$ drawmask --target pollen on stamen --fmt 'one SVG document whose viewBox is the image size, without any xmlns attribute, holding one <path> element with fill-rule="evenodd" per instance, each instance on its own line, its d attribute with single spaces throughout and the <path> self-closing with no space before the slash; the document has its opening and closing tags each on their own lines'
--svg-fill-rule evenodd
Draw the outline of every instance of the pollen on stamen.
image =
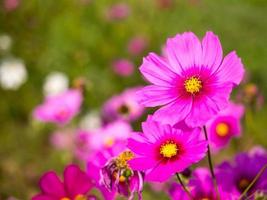
<svg viewBox="0 0 267 200">
<path fill-rule="evenodd" d="M 163 157 L 167 158 L 171 158 L 177 155 L 178 151 L 178 148 L 176 143 L 172 141 L 167 141 L 167 142 L 161 145 L 160 149 L 160 153 Z"/>
<path fill-rule="evenodd" d="M 202 83 L 200 79 L 194 76 L 191 77 L 185 80 L 184 85 L 186 92 L 193 94 L 195 94 L 199 92 L 200 92 L 200 91 L 202 87 Z"/>
</svg>

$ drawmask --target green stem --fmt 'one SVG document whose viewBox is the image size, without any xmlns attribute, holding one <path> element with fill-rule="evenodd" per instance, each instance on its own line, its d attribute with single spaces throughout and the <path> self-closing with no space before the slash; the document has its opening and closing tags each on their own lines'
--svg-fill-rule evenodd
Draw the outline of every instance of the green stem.
<svg viewBox="0 0 267 200">
<path fill-rule="evenodd" d="M 194 200 L 194 199 L 191 194 L 187 187 L 185 186 L 179 174 L 180 173 L 176 173 L 176 176 L 179 182 L 184 190 L 187 194 L 190 200 Z"/>
<path fill-rule="evenodd" d="M 258 173 L 252 181 L 248 186 L 243 192 L 239 198 L 238 200 L 240 200 L 246 195 L 249 190 L 255 183 L 260 177 L 266 169 L 267 168 L 267 164 L 265 164 Z"/>
<path fill-rule="evenodd" d="M 220 194 L 218 189 L 218 185 L 216 179 L 213 166 L 211 157 L 210 146 L 209 144 L 207 130 L 205 125 L 203 128 L 206 141 L 208 142 L 208 148 L 207 146 L 208 150 L 207 152 L 208 158 L 209 168 L 210 170 L 213 182 L 213 183 L 215 187 L 217 199 L 220 200 Z"/>
</svg>

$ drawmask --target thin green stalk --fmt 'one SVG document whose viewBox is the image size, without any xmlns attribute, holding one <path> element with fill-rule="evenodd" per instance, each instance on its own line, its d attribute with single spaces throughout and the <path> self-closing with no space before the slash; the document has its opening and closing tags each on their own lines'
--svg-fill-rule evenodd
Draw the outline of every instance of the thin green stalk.
<svg viewBox="0 0 267 200">
<path fill-rule="evenodd" d="M 220 200 L 220 194 L 218 189 L 218 185 L 216 179 L 213 166 L 211 157 L 210 146 L 209 144 L 207 130 L 205 125 L 203 128 L 206 141 L 208 142 L 208 149 L 207 153 L 208 159 L 209 167 L 211 174 L 213 182 L 216 192 L 217 199 Z"/>
<path fill-rule="evenodd" d="M 179 182 L 183 188 L 184 190 L 187 194 L 190 200 L 194 200 L 194 199 L 187 187 L 185 186 L 179 174 L 180 173 L 176 173 L 176 176 Z"/>
<path fill-rule="evenodd" d="M 249 190 L 255 183 L 260 177 L 266 169 L 267 168 L 267 164 L 265 164 L 258 173 L 252 181 L 248 186 L 243 192 L 240 196 L 239 199 L 240 200 L 244 197 L 245 197 L 245 196 Z"/>
</svg>

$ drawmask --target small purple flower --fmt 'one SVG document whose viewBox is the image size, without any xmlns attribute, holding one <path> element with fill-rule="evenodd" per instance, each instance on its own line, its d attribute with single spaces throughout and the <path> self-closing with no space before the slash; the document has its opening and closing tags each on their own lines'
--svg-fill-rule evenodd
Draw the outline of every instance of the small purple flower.
<svg viewBox="0 0 267 200">
<path fill-rule="evenodd" d="M 193 199 L 198 200 L 218 200 L 217 196 L 209 170 L 205 168 L 197 168 L 193 173 L 193 177 L 189 180 L 188 187 Z M 183 189 L 180 184 L 176 183 L 173 183 L 170 188 L 169 193 L 172 200 L 189 200 L 189 199 L 186 193 Z M 220 198 L 224 200 L 232 200 L 237 198 L 237 196 L 233 195 L 222 190 L 220 186 L 219 187 Z"/>
<path fill-rule="evenodd" d="M 116 95 L 112 97 L 104 104 L 102 112 L 102 115 L 105 121 L 113 121 L 118 119 L 122 120 L 129 121 L 129 122 L 137 120 L 142 114 L 144 110 L 144 107 L 137 102 L 136 91 L 140 88 L 138 87 L 134 88 L 131 88 L 126 90 L 122 93 L 118 95 Z"/>
<path fill-rule="evenodd" d="M 221 111 L 213 118 L 207 123 L 207 128 L 211 145 L 212 148 L 216 151 L 224 147 L 230 142 L 231 138 L 235 137 L 239 137 L 241 133 L 241 119 L 244 113 L 244 106 L 240 104 L 235 104 L 230 102 L 227 108 Z"/>
<path fill-rule="evenodd" d="M 69 90 L 61 94 L 54 96 L 47 97 L 42 105 L 37 106 L 34 111 L 33 116 L 37 119 L 44 122 L 51 122 L 62 125 L 66 124 L 80 111 L 80 107 L 82 103 L 83 99 L 81 92 L 82 91 L 76 90 Z"/>
<path fill-rule="evenodd" d="M 134 65 L 130 60 L 126 59 L 117 59 L 119 60 L 115 60 L 112 64 L 112 68 L 115 73 L 121 76 L 126 77 L 127 77 L 133 74 L 134 70 Z"/>
<path fill-rule="evenodd" d="M 256 149 L 252 149 L 254 150 L 249 153 L 241 153 L 236 156 L 234 162 L 225 162 L 218 166 L 217 171 L 217 177 L 218 181 L 221 185 L 224 190 L 232 193 L 240 195 L 244 191 L 259 172 L 263 166 L 267 164 L 267 152 L 261 148 Z M 267 171 L 265 171 L 248 192 L 248 196 L 255 194 L 257 192 L 262 192 L 267 194 Z"/>
</svg>

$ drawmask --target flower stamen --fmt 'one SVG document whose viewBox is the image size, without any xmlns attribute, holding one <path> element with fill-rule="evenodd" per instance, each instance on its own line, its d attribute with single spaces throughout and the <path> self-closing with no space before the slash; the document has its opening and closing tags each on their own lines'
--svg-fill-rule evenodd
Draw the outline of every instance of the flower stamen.
<svg viewBox="0 0 267 200">
<path fill-rule="evenodd" d="M 161 145 L 160 149 L 160 153 L 163 157 L 167 158 L 171 158 L 177 155 L 178 151 L 177 144 L 175 142 L 171 141 L 167 141 L 167 142 Z"/>
<path fill-rule="evenodd" d="M 117 157 L 115 163 L 116 161 L 116 166 L 121 169 L 129 168 L 127 161 L 131 160 L 134 156 L 134 154 L 130 151 L 125 151 L 123 152 Z"/>
<path fill-rule="evenodd" d="M 202 83 L 200 79 L 194 76 L 191 77 L 185 80 L 184 85 L 186 92 L 193 94 L 200 92 L 200 91 L 202 87 Z"/>
</svg>

